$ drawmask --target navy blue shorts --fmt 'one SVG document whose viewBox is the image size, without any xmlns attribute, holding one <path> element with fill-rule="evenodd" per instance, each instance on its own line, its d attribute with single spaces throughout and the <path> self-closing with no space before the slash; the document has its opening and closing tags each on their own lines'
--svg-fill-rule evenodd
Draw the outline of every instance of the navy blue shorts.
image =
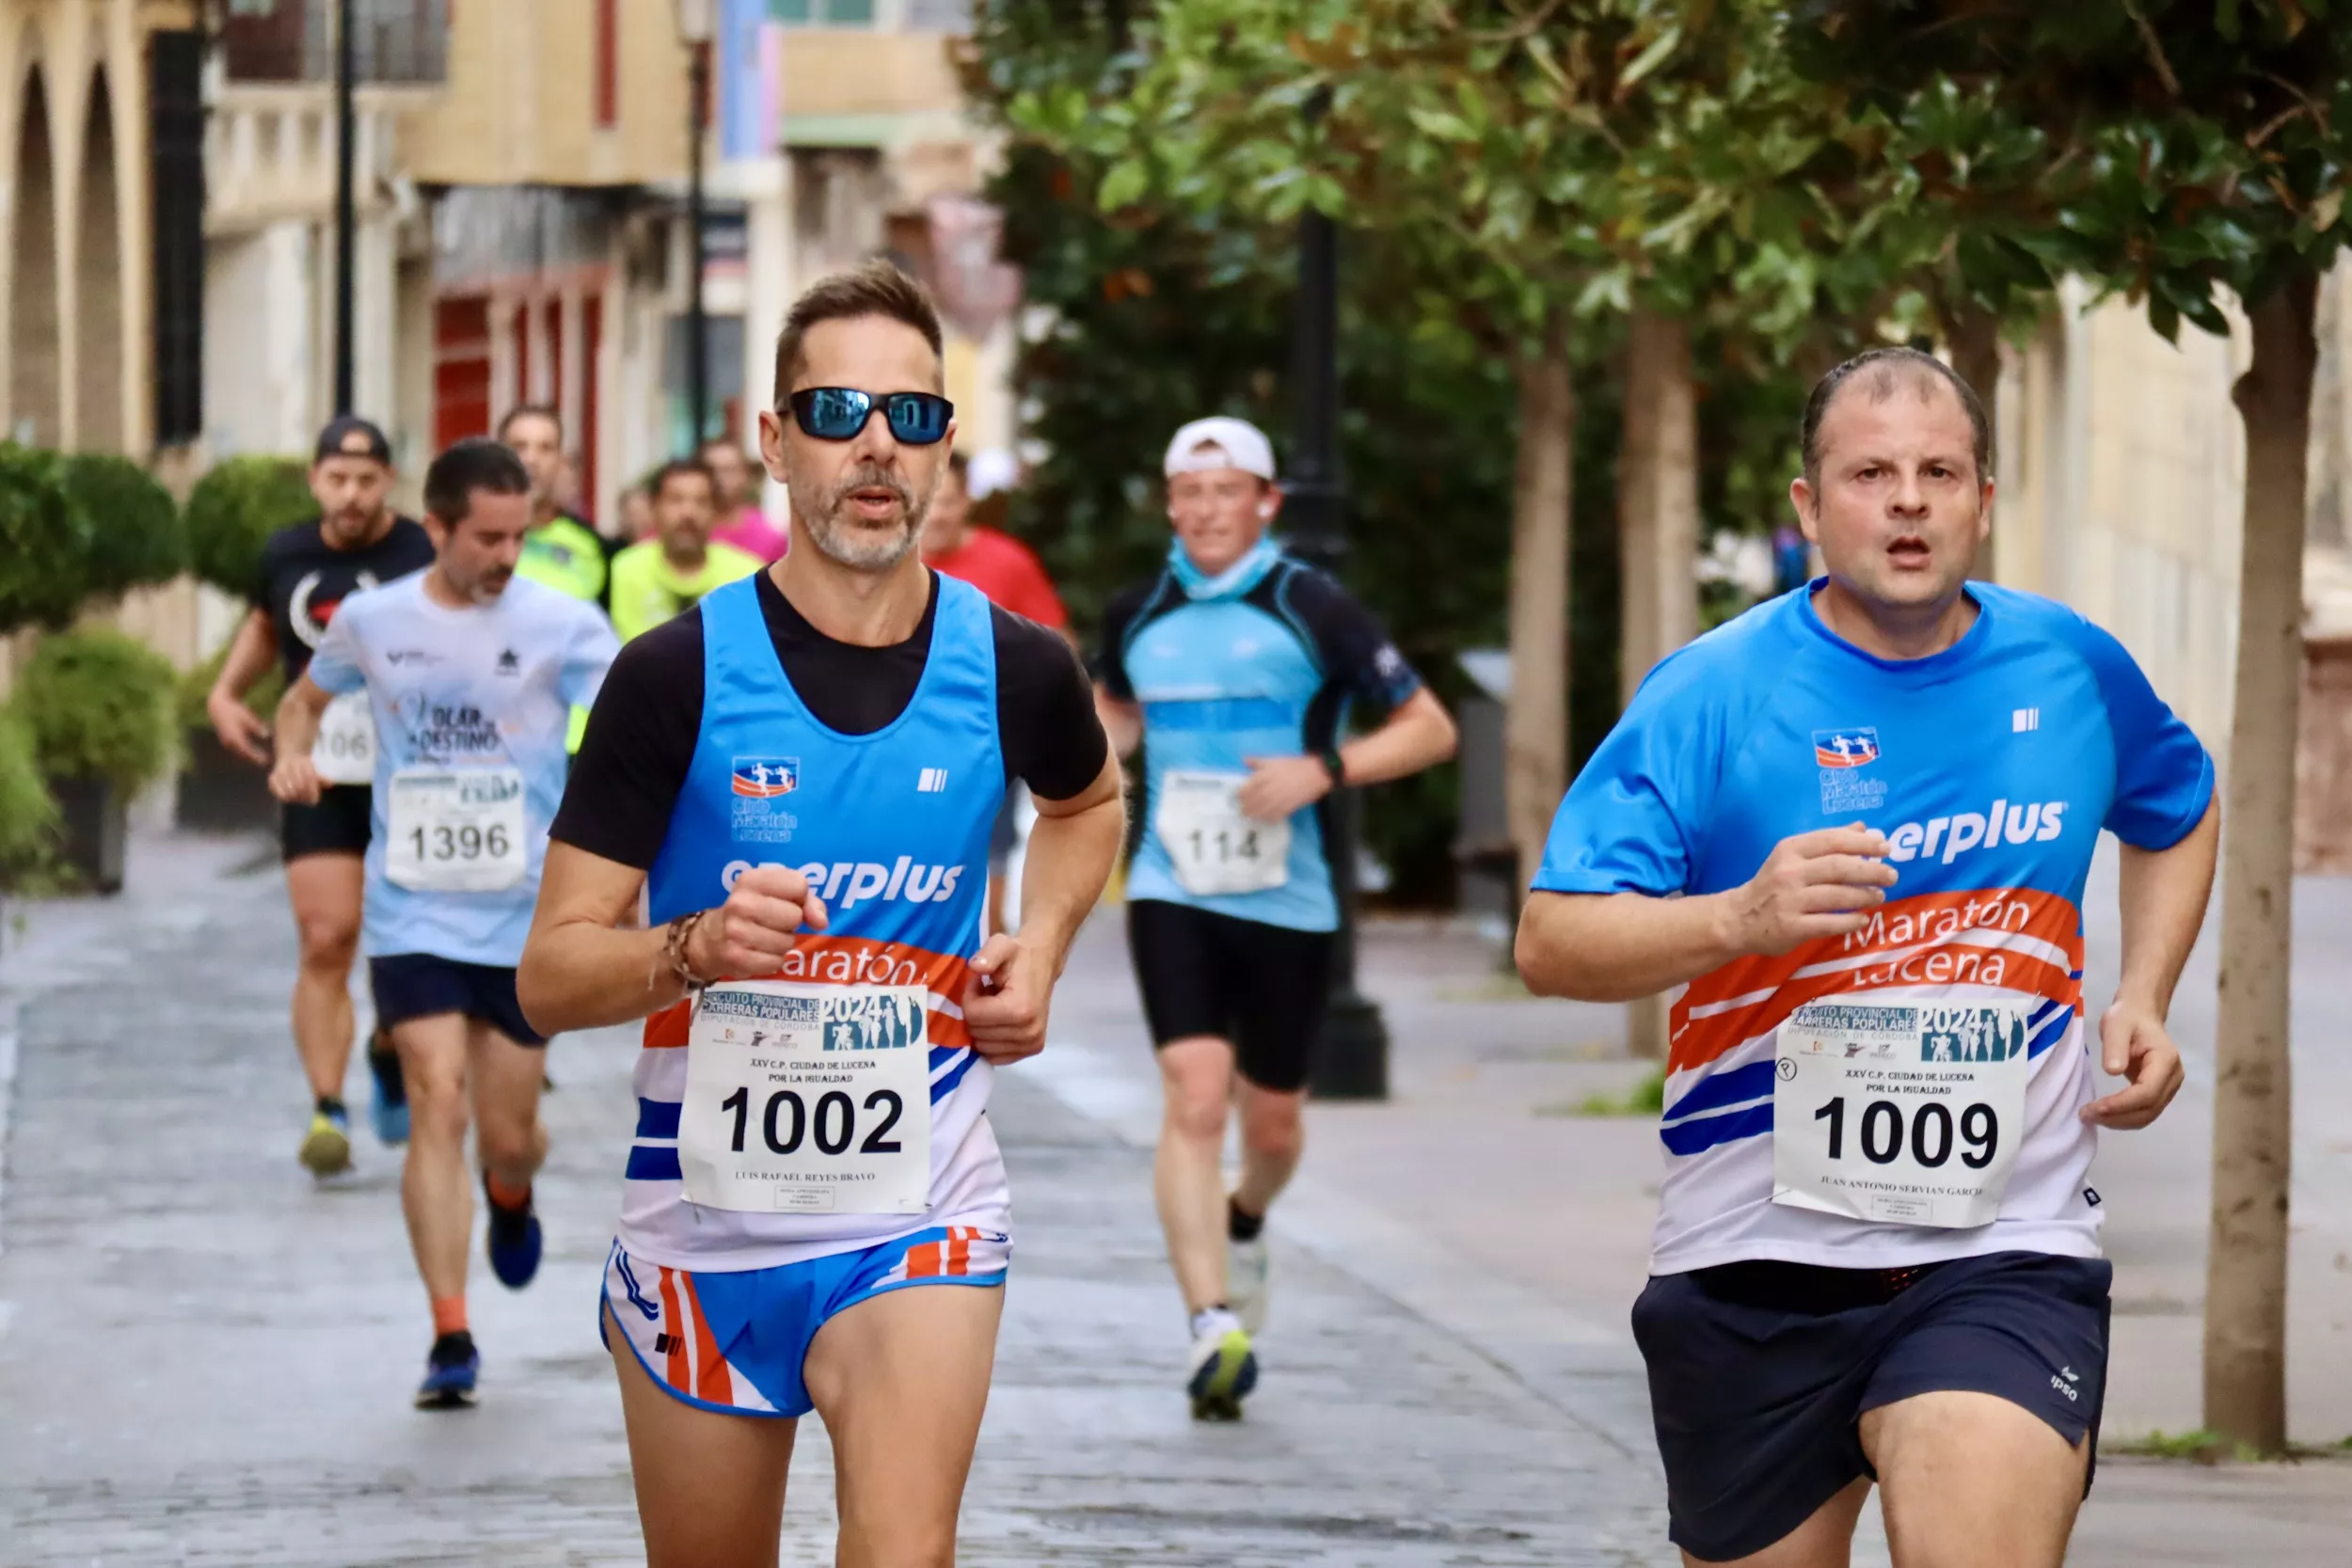
<svg viewBox="0 0 2352 1568">
<path fill-rule="evenodd" d="M 379 1025 L 386 1029 L 419 1018 L 453 1013 L 486 1023 L 518 1044 L 531 1047 L 545 1046 L 547 1037 L 532 1029 L 518 1006 L 515 969 L 462 962 L 421 953 L 370 958 L 369 968 Z"/>
<path fill-rule="evenodd" d="M 1872 1475 L 1857 1429 L 1864 1413 L 1925 1392 L 1987 1392 L 2027 1409 L 2074 1445 L 2097 1433 L 2107 1355 L 2111 1265 L 2104 1260 L 2010 1252 L 1919 1266 L 1906 1282 L 1885 1271 L 1842 1270 L 1758 1261 L 1652 1277 L 1632 1309 L 1632 1329 L 1646 1364 L 1657 1435 L 1668 1482 L 1671 1541 L 1696 1559 L 1718 1562 L 1755 1554 L 1786 1537 L 1854 1479 Z"/>
</svg>

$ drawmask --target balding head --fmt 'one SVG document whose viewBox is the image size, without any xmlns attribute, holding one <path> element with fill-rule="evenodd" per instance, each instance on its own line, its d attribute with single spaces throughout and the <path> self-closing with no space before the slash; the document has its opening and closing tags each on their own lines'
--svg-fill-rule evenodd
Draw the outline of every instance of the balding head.
<svg viewBox="0 0 2352 1568">
<path fill-rule="evenodd" d="M 1817 383 L 1807 400 L 1801 429 L 1801 464 L 1807 482 L 1818 488 L 1820 474 L 1821 427 L 1832 407 L 1842 397 L 1862 397 L 1873 404 L 1883 404 L 1898 396 L 1912 396 L 1927 402 L 1947 394 L 1957 398 L 1971 428 L 1977 482 L 1991 478 L 1992 448 L 1990 425 L 1979 397 L 1966 382 L 1938 357 L 1906 347 L 1882 347 L 1865 351 L 1833 369 Z"/>
</svg>

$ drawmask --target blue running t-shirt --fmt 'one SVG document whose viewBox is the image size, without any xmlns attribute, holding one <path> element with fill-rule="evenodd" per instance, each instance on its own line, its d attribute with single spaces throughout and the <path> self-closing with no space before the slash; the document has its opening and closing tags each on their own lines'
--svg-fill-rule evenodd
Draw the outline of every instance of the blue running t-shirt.
<svg viewBox="0 0 2352 1568">
<path fill-rule="evenodd" d="M 1292 816 L 1286 874 L 1280 885 L 1240 893 L 1195 894 L 1183 886 L 1160 831 L 1157 808 L 1169 771 L 1246 776 L 1248 758 L 1320 753 L 1336 743 L 1353 699 L 1392 707 L 1417 693 L 1422 684 L 1371 614 L 1329 576 L 1264 546 L 1215 580 L 1172 568 L 1113 602 L 1107 612 L 1097 675 L 1112 697 L 1142 706 L 1145 795 L 1126 893 L 1130 899 L 1175 902 L 1281 927 L 1311 931 L 1336 930 L 1338 911 L 1315 807 L 1303 808 Z"/>
<path fill-rule="evenodd" d="M 1557 816 L 1534 888 L 1565 894 L 1708 895 L 1743 885 L 1785 838 L 1857 821 L 1886 833 L 1899 879 L 1864 931 L 1732 962 L 1693 980 L 1673 999 L 1662 1134 L 1666 1163 L 1651 1270 L 1670 1274 L 1749 1258 L 1878 1268 L 2011 1249 L 2096 1257 L 2098 1210 L 2084 1189 L 2095 1138 L 2076 1114 L 2093 1091 L 2081 1029 L 2082 892 L 2100 830 L 2147 850 L 2170 847 L 2199 824 L 2212 797 L 2213 763 L 2115 639 L 2068 608 L 2028 594 L 1971 582 L 1978 618 L 1953 647 L 1920 660 L 1881 660 L 1836 637 L 1816 612 L 1818 582 L 1756 608 L 1661 661 L 1574 784 Z M 1773 1088 L 1777 1029 L 1804 1003 L 1852 990 L 1921 1001 L 2025 1000 L 2030 1035 L 2025 1141 L 1994 1222 L 1963 1230 L 1872 1222 L 1773 1203 Z"/>
</svg>

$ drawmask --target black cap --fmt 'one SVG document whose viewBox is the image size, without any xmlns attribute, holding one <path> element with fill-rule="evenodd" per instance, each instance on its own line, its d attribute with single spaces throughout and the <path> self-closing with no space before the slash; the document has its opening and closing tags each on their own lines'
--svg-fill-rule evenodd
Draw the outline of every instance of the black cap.
<svg viewBox="0 0 2352 1568">
<path fill-rule="evenodd" d="M 366 456 L 389 467 L 392 464 L 392 452 L 388 438 L 376 424 L 357 415 L 344 415 L 330 420 L 320 433 L 314 453 L 314 462 L 322 462 L 331 457 L 344 455 Z"/>
</svg>

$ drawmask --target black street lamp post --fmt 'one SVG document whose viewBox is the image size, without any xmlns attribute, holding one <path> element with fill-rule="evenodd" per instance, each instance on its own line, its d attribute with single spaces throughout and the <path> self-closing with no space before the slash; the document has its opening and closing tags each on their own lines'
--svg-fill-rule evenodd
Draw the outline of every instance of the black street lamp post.
<svg viewBox="0 0 2352 1568">
<path fill-rule="evenodd" d="M 1338 269 L 1336 227 L 1328 217 L 1310 208 L 1299 221 L 1299 277 L 1293 344 L 1296 426 L 1283 503 L 1290 543 L 1300 558 L 1333 572 L 1345 553 L 1346 497 L 1338 444 L 1337 297 Z M 1379 1007 L 1356 986 L 1357 847 L 1359 840 L 1360 801 L 1355 790 L 1342 789 L 1327 798 L 1319 815 L 1340 914 L 1327 1021 L 1315 1055 L 1311 1092 L 1319 1099 L 1378 1100 L 1387 1098 L 1389 1037 Z"/>
<path fill-rule="evenodd" d="M 336 271 L 334 311 L 334 410 L 338 416 L 353 412 L 355 401 L 356 108 L 354 100 L 355 36 L 354 0 L 338 0 L 336 40 L 337 183 L 335 216 Z"/>
<path fill-rule="evenodd" d="M 706 262 L 704 145 L 709 98 L 710 55 L 716 22 L 710 0 L 677 0 L 678 28 L 689 53 L 689 106 L 688 293 L 686 367 L 692 447 L 698 448 L 708 436 L 708 332 L 704 293 Z"/>
</svg>

